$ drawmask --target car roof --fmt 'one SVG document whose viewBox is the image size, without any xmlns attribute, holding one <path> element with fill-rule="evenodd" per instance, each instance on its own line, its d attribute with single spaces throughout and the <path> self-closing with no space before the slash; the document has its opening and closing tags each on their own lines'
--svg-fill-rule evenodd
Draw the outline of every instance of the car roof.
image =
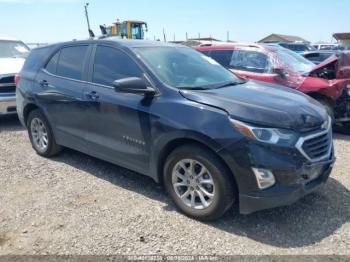
<svg viewBox="0 0 350 262">
<path fill-rule="evenodd" d="M 112 44 L 110 43 L 115 44 L 121 47 L 133 48 L 134 47 L 170 47 L 181 46 L 178 44 L 168 43 L 157 41 L 144 40 L 140 40 L 122 39 L 118 37 L 107 37 L 105 38 L 96 39 L 80 40 L 76 40 L 65 42 L 57 43 L 52 45 L 46 46 L 45 47 L 73 45 L 88 44 L 105 44 L 107 43 Z"/>
<path fill-rule="evenodd" d="M 278 45 L 274 45 L 261 43 L 235 43 L 231 45 L 218 45 L 206 46 L 202 46 L 195 48 L 196 50 L 200 51 L 219 50 L 232 50 L 244 48 L 252 48 L 252 49 L 256 48 L 257 50 L 266 51 L 273 51 L 281 49 L 283 49 L 284 48 Z"/>
</svg>

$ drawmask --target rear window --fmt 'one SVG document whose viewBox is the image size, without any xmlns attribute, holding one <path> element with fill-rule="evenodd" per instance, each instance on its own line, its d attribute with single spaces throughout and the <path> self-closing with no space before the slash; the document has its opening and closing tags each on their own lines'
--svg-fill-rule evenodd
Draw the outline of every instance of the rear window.
<svg viewBox="0 0 350 262">
<path fill-rule="evenodd" d="M 84 61 L 88 48 L 88 46 L 76 46 L 72 47 L 68 47 L 61 49 L 59 59 L 57 66 L 56 74 L 63 77 L 79 80 L 82 80 Z"/>
</svg>

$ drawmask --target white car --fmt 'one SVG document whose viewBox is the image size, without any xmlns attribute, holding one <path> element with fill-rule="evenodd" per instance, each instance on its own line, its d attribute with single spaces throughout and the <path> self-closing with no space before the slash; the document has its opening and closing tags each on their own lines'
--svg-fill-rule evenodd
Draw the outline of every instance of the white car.
<svg viewBox="0 0 350 262">
<path fill-rule="evenodd" d="M 25 60 L 30 50 L 24 43 L 18 40 L 10 38 L 0 38 L 0 115 L 16 114 L 16 96 L 15 75 L 21 70 Z"/>
</svg>

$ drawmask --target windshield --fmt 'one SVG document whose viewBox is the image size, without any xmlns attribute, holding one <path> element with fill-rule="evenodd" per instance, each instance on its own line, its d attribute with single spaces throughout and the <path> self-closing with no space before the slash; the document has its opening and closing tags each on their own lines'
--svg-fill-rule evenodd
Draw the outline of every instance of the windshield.
<svg viewBox="0 0 350 262">
<path fill-rule="evenodd" d="M 181 89 L 202 89 L 217 88 L 229 84 L 237 84 L 243 81 L 237 77 L 220 65 L 214 60 L 190 48 L 184 47 L 144 47 L 142 48 L 135 48 L 137 52 L 146 63 L 160 77 L 162 81 L 171 86 Z"/>
<path fill-rule="evenodd" d="M 17 41 L 0 41 L 0 58 L 15 58 L 19 57 L 20 58 L 24 58 L 28 56 L 29 51 L 28 47 L 21 42 Z"/>
<path fill-rule="evenodd" d="M 274 51 L 273 52 L 277 58 L 288 66 L 293 70 L 303 74 L 306 73 L 310 72 L 315 66 L 315 64 L 314 64 L 303 57 L 289 50 L 283 49 L 279 49 Z"/>
</svg>

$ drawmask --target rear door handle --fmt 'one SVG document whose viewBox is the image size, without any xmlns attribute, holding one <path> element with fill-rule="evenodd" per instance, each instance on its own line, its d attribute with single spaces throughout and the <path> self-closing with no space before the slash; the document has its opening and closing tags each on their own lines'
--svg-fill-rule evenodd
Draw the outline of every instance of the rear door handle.
<svg viewBox="0 0 350 262">
<path fill-rule="evenodd" d="M 86 92 L 84 93 L 86 98 L 89 98 L 87 99 L 91 100 L 95 101 L 99 99 L 99 96 L 97 92 L 96 91 L 92 91 L 90 92 Z"/>
<path fill-rule="evenodd" d="M 48 88 L 49 84 L 47 80 L 43 80 L 39 82 L 39 85 L 43 88 Z"/>
</svg>

